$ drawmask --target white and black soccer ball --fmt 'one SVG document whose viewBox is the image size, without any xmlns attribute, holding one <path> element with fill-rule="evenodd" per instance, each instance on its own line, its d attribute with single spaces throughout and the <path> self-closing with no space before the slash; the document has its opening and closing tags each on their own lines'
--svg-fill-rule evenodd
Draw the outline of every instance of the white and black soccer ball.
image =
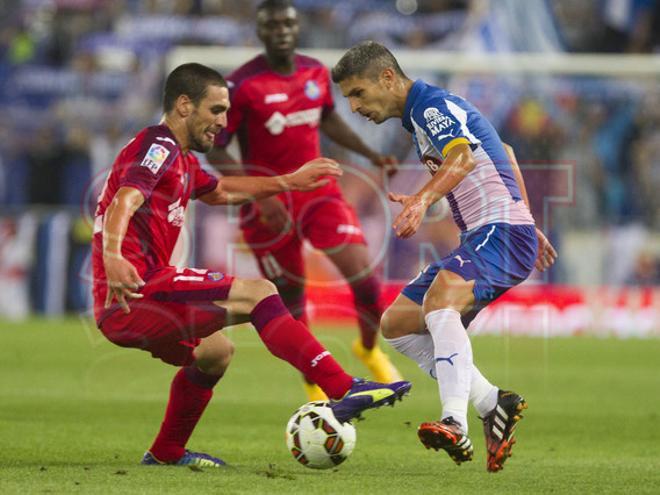
<svg viewBox="0 0 660 495">
<path fill-rule="evenodd" d="M 356 441 L 356 430 L 350 422 L 340 423 L 336 418 L 327 401 L 318 401 L 305 404 L 296 410 L 288 422 L 286 429 L 286 437 L 287 447 L 297 461 L 307 467 L 315 469 L 326 469 L 334 467 L 342 463 L 353 451 Z"/>
</svg>

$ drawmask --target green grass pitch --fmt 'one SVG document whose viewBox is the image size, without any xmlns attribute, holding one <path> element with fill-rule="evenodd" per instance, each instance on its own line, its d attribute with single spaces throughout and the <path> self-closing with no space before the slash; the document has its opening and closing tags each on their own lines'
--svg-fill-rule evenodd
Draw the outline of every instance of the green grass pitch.
<svg viewBox="0 0 660 495">
<path fill-rule="evenodd" d="M 474 337 L 473 343 L 476 362 L 495 383 L 524 394 L 530 405 L 518 429 L 518 443 L 503 472 L 487 474 L 481 426 L 472 410 L 470 429 L 475 446 L 475 461 L 456 467 L 444 452 L 426 451 L 417 440 L 416 427 L 422 421 L 436 419 L 439 412 L 436 384 L 402 356 L 393 359 L 414 385 L 411 396 L 395 407 L 366 412 L 366 420 L 357 424 L 358 440 L 353 456 L 337 469 L 324 472 L 311 471 L 295 463 L 284 443 L 284 427 L 290 414 L 305 400 L 296 371 L 269 355 L 249 326 L 227 331 L 238 347 L 235 359 L 189 444 L 193 448 L 221 456 L 232 466 L 224 470 L 142 467 L 137 463 L 160 425 L 173 369 L 151 358 L 147 353 L 119 348 L 107 342 L 91 324 L 75 319 L 50 321 L 35 319 L 23 324 L 0 322 L 0 493 L 269 493 L 341 494 L 472 493 L 660 493 L 660 339 L 643 341 L 582 338 L 548 340 L 506 337 Z M 346 329 L 320 327 L 316 333 L 348 370 L 359 375 L 365 372 L 348 350 L 355 333 Z"/>
</svg>

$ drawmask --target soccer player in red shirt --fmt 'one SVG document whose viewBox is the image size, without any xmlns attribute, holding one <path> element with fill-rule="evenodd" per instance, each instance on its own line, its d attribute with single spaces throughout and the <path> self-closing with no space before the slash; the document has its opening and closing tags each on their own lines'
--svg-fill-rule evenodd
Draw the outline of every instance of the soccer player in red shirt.
<svg viewBox="0 0 660 495">
<path fill-rule="evenodd" d="M 387 385 L 351 378 L 316 340 L 306 327 L 290 315 L 272 283 L 266 280 L 244 280 L 210 270 L 170 266 L 170 258 L 181 229 L 188 200 L 197 198 L 210 205 L 235 204 L 288 191 L 305 191 L 325 186 L 329 177 L 341 175 L 340 168 L 332 160 L 318 158 L 289 173 L 273 177 L 215 177 L 202 170 L 192 151 L 208 152 L 217 133 L 225 127 L 229 98 L 226 82 L 218 72 L 199 64 L 185 64 L 175 69 L 166 80 L 163 103 L 165 115 L 161 124 L 144 129 L 124 147 L 116 159 L 99 199 L 95 217 L 93 242 L 94 308 L 97 325 L 108 339 L 119 346 L 143 349 L 167 363 L 182 367 L 173 379 L 165 417 L 154 443 L 144 456 L 141 463 L 210 466 L 222 466 L 225 462 L 210 455 L 186 450 L 185 445 L 212 395 L 213 388 L 225 372 L 233 352 L 232 343 L 219 331 L 223 326 L 251 321 L 270 352 L 289 363 L 319 384 L 330 398 L 335 415 L 341 422 L 360 416 L 361 411 L 394 402 L 411 388 L 407 381 Z"/>
<path fill-rule="evenodd" d="M 266 52 L 249 61 L 228 76 L 232 100 L 227 129 L 217 136 L 214 149 L 209 155 L 209 161 L 225 173 L 241 173 L 235 165 L 237 161 L 225 150 L 233 135 L 237 135 L 240 146 L 244 173 L 250 176 L 269 176 L 290 172 L 309 160 L 320 157 L 320 130 L 333 141 L 370 159 L 374 165 L 394 171 L 395 157 L 381 156 L 370 148 L 347 125 L 335 111 L 328 70 L 318 60 L 295 53 L 299 29 L 297 12 L 289 0 L 265 0 L 257 8 L 257 32 Z M 312 192 L 289 192 L 246 205 L 241 210 L 241 226 L 245 240 L 254 252 L 262 274 L 275 283 L 286 305 L 299 321 L 307 322 L 305 308 L 303 242 L 306 238 L 316 249 L 323 250 L 350 284 L 358 316 L 361 338 L 354 342 L 353 351 L 369 369 L 376 380 L 386 382 L 400 379 L 400 375 L 377 344 L 377 335 L 382 309 L 379 302 L 380 282 L 372 272 L 370 258 L 357 216 L 353 208 L 346 202 L 333 177 L 327 185 Z M 323 400 L 320 390 L 309 382 L 304 386 L 310 400 Z"/>
</svg>

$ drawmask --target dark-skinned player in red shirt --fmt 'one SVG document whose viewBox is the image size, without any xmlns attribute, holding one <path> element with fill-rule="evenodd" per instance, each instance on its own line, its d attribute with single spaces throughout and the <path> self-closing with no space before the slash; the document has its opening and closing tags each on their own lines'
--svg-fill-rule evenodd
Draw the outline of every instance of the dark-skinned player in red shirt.
<svg viewBox="0 0 660 495">
<path fill-rule="evenodd" d="M 289 173 L 273 177 L 215 177 L 204 171 L 192 151 L 206 152 L 212 147 L 215 135 L 226 126 L 226 113 L 230 105 L 226 82 L 218 72 L 199 64 L 185 64 L 175 69 L 167 78 L 163 99 L 164 117 L 161 124 L 143 129 L 119 153 L 100 196 L 95 216 L 93 244 L 94 306 L 97 325 L 108 339 L 119 346 L 143 349 L 165 362 L 180 368 L 173 380 L 164 420 L 155 441 L 141 460 L 144 465 L 173 465 L 224 466 L 223 460 L 207 454 L 186 450 L 186 444 L 212 395 L 213 388 L 224 374 L 233 353 L 232 344 L 219 330 L 225 326 L 251 321 L 270 353 L 288 362 L 319 384 L 330 398 L 335 416 L 341 421 L 348 421 L 367 409 L 393 403 L 411 389 L 408 382 L 385 384 L 356 379 L 346 373 L 303 324 L 292 317 L 272 283 L 265 279 L 255 280 L 239 279 L 223 273 L 196 268 L 177 268 L 169 263 L 182 226 L 188 199 L 198 199 L 210 205 L 238 204 L 287 191 L 306 191 L 325 186 L 330 177 L 342 175 L 339 166 L 333 160 L 318 158 Z"/>
<path fill-rule="evenodd" d="M 225 174 L 244 174 L 256 177 L 287 173 L 308 161 L 321 156 L 319 130 L 336 143 L 367 158 L 375 165 L 393 173 L 396 169 L 395 157 L 378 155 L 352 131 L 335 110 L 328 71 L 319 61 L 295 52 L 299 31 L 298 13 L 289 0 L 265 0 L 256 8 L 257 33 L 266 51 L 228 75 L 232 103 L 227 129 L 217 136 L 214 149 L 208 155 L 209 161 Z M 382 308 L 380 304 L 380 282 L 372 270 L 370 257 L 357 215 L 344 198 L 336 181 L 333 177 L 327 185 L 312 192 L 289 192 L 246 205 L 241 210 L 241 228 L 245 240 L 255 254 L 262 275 L 275 283 L 287 307 L 300 322 L 307 323 L 303 247 L 305 238 L 315 248 L 324 252 L 351 286 L 361 336 L 352 344 L 353 352 L 366 366 L 376 381 L 388 382 L 401 379 L 400 374 L 376 343 Z M 226 149 L 234 133 L 240 143 L 242 168 Z M 321 390 L 306 376 L 305 389 L 310 400 L 326 399 Z"/>
</svg>

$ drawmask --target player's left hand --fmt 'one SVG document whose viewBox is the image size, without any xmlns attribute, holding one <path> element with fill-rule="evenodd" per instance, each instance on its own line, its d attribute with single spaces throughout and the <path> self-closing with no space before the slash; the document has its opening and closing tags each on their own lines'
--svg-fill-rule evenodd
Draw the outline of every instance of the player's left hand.
<svg viewBox="0 0 660 495">
<path fill-rule="evenodd" d="M 537 259 L 535 263 L 535 266 L 538 271 L 543 272 L 552 266 L 555 262 L 558 255 L 551 243 L 540 229 L 536 228 L 536 233 L 538 241 L 538 250 Z"/>
<path fill-rule="evenodd" d="M 392 226 L 397 236 L 401 238 L 408 238 L 416 233 L 423 220 L 429 206 L 419 195 L 403 195 L 390 192 L 387 197 L 392 201 L 403 204 L 403 210 L 395 219 Z"/>
<path fill-rule="evenodd" d="M 386 172 L 388 177 L 392 177 L 394 175 L 398 172 L 398 165 L 399 163 L 397 159 L 394 155 L 383 155 L 377 154 L 371 157 L 371 161 L 374 166 L 382 168 Z"/>
</svg>

